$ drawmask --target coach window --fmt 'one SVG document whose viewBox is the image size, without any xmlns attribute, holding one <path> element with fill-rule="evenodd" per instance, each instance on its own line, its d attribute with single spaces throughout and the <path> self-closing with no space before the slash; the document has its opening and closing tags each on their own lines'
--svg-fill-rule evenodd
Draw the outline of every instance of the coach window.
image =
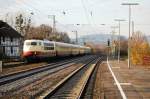
<svg viewBox="0 0 150 99">
<path fill-rule="evenodd" d="M 54 50 L 54 47 L 49 47 L 49 50 Z"/>
</svg>

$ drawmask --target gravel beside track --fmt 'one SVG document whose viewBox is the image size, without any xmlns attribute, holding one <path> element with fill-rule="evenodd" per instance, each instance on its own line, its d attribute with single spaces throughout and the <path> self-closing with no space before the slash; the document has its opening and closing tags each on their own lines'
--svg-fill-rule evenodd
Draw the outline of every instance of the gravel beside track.
<svg viewBox="0 0 150 99">
<path fill-rule="evenodd" d="M 41 62 L 43 63 L 38 63 L 26 64 L 18 66 L 15 67 L 15 66 L 7 68 L 3 68 L 3 70 L 0 74 L 0 76 L 3 76 L 15 73 L 22 71 L 25 71 L 36 68 L 43 66 L 47 64 L 46 62 Z"/>
<path fill-rule="evenodd" d="M 3 63 L 4 68 L 7 68 L 15 66 L 24 65 L 26 63 L 22 61 L 18 61 L 16 62 L 6 62 L 8 63 L 4 62 Z"/>
</svg>

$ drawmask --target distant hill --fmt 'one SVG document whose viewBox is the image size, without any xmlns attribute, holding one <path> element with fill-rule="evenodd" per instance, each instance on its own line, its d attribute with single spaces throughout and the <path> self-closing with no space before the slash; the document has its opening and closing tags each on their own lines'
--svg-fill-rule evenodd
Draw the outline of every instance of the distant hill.
<svg viewBox="0 0 150 99">
<path fill-rule="evenodd" d="M 82 45 L 85 43 L 83 42 L 90 42 L 98 44 L 100 43 L 101 44 L 107 44 L 108 38 L 109 40 L 113 39 L 117 40 L 118 36 L 113 36 L 113 37 L 112 39 L 112 35 L 108 34 L 94 34 L 92 35 L 86 35 L 79 38 L 78 39 L 78 43 Z M 127 39 L 123 36 L 121 36 L 121 39 Z M 71 40 L 75 42 L 75 39 Z"/>
</svg>

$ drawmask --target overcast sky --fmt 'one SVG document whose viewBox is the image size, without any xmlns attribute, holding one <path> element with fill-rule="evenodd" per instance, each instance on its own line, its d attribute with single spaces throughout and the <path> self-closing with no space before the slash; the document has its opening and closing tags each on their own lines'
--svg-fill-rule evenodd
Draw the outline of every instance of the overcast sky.
<svg viewBox="0 0 150 99">
<path fill-rule="evenodd" d="M 72 38 L 76 36 L 71 32 L 76 30 L 79 32 L 79 36 L 88 34 L 109 33 L 112 31 L 111 26 L 118 25 L 114 20 L 119 18 L 127 20 L 126 22 L 122 22 L 121 27 L 121 34 L 128 36 L 128 6 L 123 6 L 120 4 L 127 2 L 136 2 L 140 4 L 140 5 L 132 7 L 132 20 L 134 20 L 135 24 L 135 31 L 139 30 L 146 34 L 146 35 L 150 35 L 150 0 L 0 0 L 0 17 L 1 19 L 5 19 L 7 13 L 9 13 L 9 17 L 10 16 L 17 13 L 18 12 L 22 12 L 28 15 L 32 12 L 35 14 L 32 16 L 33 22 L 36 25 L 43 24 L 47 24 L 52 25 L 52 18 L 48 18 L 48 15 L 56 15 L 56 19 L 57 23 L 56 24 L 56 28 L 60 31 L 67 31 Z M 102 24 L 107 24 L 104 26 L 100 25 Z M 76 25 L 76 24 L 81 24 L 77 26 Z"/>
</svg>

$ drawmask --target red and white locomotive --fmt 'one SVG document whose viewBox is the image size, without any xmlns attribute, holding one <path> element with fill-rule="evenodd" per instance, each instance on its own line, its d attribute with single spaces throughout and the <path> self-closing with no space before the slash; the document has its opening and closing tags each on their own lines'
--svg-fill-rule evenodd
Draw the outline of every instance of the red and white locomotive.
<svg viewBox="0 0 150 99">
<path fill-rule="evenodd" d="M 77 55 L 89 54 L 91 52 L 91 48 L 89 47 L 88 47 L 77 45 L 65 43 L 57 42 L 45 40 L 36 40 L 32 39 L 34 40 L 26 40 L 24 41 L 23 50 L 23 58 L 27 59 L 28 60 L 40 58 L 40 59 L 48 57 L 64 56 Z"/>
</svg>

